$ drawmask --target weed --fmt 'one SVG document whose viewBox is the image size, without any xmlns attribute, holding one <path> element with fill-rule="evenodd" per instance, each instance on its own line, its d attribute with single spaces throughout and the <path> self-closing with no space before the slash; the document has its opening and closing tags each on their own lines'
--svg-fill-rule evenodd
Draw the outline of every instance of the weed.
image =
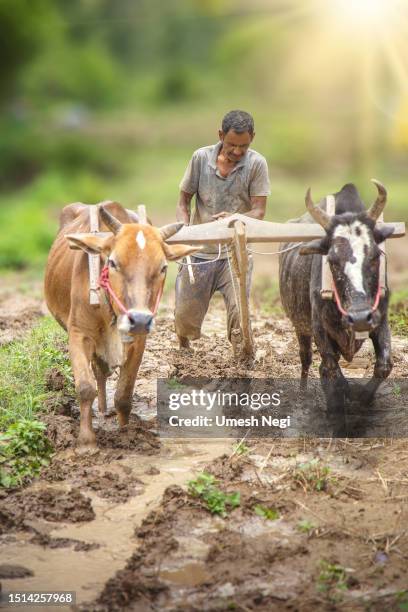
<svg viewBox="0 0 408 612">
<path fill-rule="evenodd" d="M 300 520 L 297 524 L 297 530 L 303 533 L 307 533 L 309 536 L 316 529 L 316 525 L 314 524 L 310 521 L 306 519 L 302 519 L 304 520 Z"/>
<path fill-rule="evenodd" d="M 253 509 L 255 513 L 259 516 L 268 520 L 276 520 L 280 518 L 280 514 L 278 510 L 274 508 L 269 508 L 265 506 L 261 505 L 257 504 L 259 505 L 255 505 Z"/>
<path fill-rule="evenodd" d="M 395 395 L 393 396 L 399 397 L 401 394 L 401 386 L 397 384 L 394 384 L 392 391 L 392 393 Z"/>
<path fill-rule="evenodd" d="M 405 590 L 398 593 L 396 598 L 398 603 L 398 609 L 402 612 L 408 612 L 408 591 Z"/>
<path fill-rule="evenodd" d="M 186 385 L 183 384 L 175 378 L 171 378 L 167 380 L 166 383 L 168 389 L 180 389 L 185 388 Z"/>
<path fill-rule="evenodd" d="M 408 310 L 407 303 L 408 293 L 406 290 L 402 290 L 391 295 L 389 311 L 389 320 L 392 331 L 397 335 L 408 336 Z"/>
<path fill-rule="evenodd" d="M 73 378 L 66 345 L 66 333 L 49 317 L 45 317 L 33 329 L 25 339 L 13 342 L 0 348 L 0 430 L 4 430 L 13 423 L 22 418 L 31 420 L 49 404 L 58 401 L 62 393 L 66 396 L 74 395 Z M 57 391 L 49 388 L 48 381 L 50 372 L 55 372 L 59 374 L 63 382 L 63 390 Z"/>
<path fill-rule="evenodd" d="M 49 459 L 53 449 L 45 433 L 46 426 L 39 421 L 26 419 L 22 419 L 17 422 L 9 426 L 5 433 L 0 434 L 0 486 L 7 488 L 19 486 L 30 479 L 39 474 L 40 470 L 49 463 Z"/>
<path fill-rule="evenodd" d="M 332 564 L 324 560 L 320 561 L 320 573 L 318 577 L 318 584 L 317 589 L 321 592 L 326 592 L 334 590 L 343 591 L 348 589 L 347 579 L 348 579 L 346 568 L 338 564 Z"/>
<path fill-rule="evenodd" d="M 317 491 L 326 491 L 330 484 L 334 483 L 335 479 L 329 476 L 330 468 L 322 464 L 319 459 L 315 458 L 308 462 L 299 465 L 293 470 L 292 475 L 294 481 L 306 491 L 316 490 Z"/>
<path fill-rule="evenodd" d="M 233 453 L 237 455 L 242 455 L 246 454 L 250 451 L 250 447 L 246 445 L 242 440 L 241 442 L 240 442 L 233 447 Z"/>
<path fill-rule="evenodd" d="M 213 475 L 203 472 L 197 475 L 196 479 L 188 482 L 188 491 L 191 496 L 201 498 L 211 513 L 218 514 L 223 517 L 227 517 L 227 507 L 234 508 L 238 507 L 240 504 L 240 492 L 235 492 L 230 494 L 226 494 L 217 487 L 218 482 Z"/>
</svg>

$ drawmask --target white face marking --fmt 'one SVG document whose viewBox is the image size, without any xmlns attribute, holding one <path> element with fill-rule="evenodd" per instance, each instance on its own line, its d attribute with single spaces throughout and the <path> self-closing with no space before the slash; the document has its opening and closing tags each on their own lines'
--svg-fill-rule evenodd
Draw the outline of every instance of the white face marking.
<svg viewBox="0 0 408 612">
<path fill-rule="evenodd" d="M 139 230 L 136 237 L 136 242 L 141 250 L 145 249 L 146 241 L 144 234 L 142 230 Z"/>
<path fill-rule="evenodd" d="M 351 249 L 355 262 L 348 261 L 345 265 L 344 271 L 356 291 L 366 294 L 363 283 L 363 264 L 365 256 L 364 246 L 370 247 L 370 238 L 367 226 L 358 221 L 354 221 L 351 225 L 338 225 L 334 231 L 333 238 L 340 237 L 348 240 L 350 244 Z M 338 248 L 336 245 L 336 252 Z"/>
</svg>

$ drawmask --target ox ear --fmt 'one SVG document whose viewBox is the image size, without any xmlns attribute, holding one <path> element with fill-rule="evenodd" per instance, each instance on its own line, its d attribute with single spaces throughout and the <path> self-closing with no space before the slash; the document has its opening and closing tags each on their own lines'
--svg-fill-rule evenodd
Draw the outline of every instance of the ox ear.
<svg viewBox="0 0 408 612">
<path fill-rule="evenodd" d="M 389 236 L 391 236 L 394 231 L 394 227 L 385 227 L 380 229 L 376 227 L 375 228 L 373 233 L 374 235 L 374 239 L 377 244 L 379 244 L 386 240 Z"/>
<path fill-rule="evenodd" d="M 202 250 L 203 246 L 194 246 L 177 244 L 175 245 L 170 245 L 166 243 L 163 243 L 163 249 L 167 260 L 172 261 L 185 257 L 195 252 Z"/>
<path fill-rule="evenodd" d="M 327 241 L 324 237 L 323 239 L 317 239 L 309 242 L 302 246 L 298 252 L 302 255 L 306 255 L 315 254 L 326 255 L 329 251 Z"/>
<path fill-rule="evenodd" d="M 103 253 L 107 255 L 111 252 L 114 239 L 114 237 L 111 233 L 107 236 L 100 236 L 89 234 L 68 234 L 64 237 L 68 240 L 71 249 L 82 250 L 90 254 L 96 254 Z"/>
</svg>

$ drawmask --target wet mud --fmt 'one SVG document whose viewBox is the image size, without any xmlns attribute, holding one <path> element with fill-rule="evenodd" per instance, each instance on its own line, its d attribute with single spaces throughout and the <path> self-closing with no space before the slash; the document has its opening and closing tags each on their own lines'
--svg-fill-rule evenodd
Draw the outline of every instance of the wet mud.
<svg viewBox="0 0 408 612">
<path fill-rule="evenodd" d="M 277 315 L 267 316 L 255 308 L 253 315 L 253 330 L 256 348 L 255 359 L 249 365 L 235 360 L 225 338 L 226 319 L 221 301 L 215 300 L 205 322 L 202 338 L 193 344 L 193 351 L 178 350 L 173 330 L 172 306 L 161 307 L 155 331 L 149 339 L 136 384 L 130 424 L 125 431 L 119 431 L 113 411 L 114 377 L 108 382 L 109 415 L 101 419 L 95 403 L 94 419 L 99 451 L 80 455 L 75 448 L 78 426 L 78 410 L 76 404 L 43 418 L 56 452 L 42 476 L 29 487 L 0 496 L 0 573 L 2 590 L 75 590 L 78 609 L 93 611 L 128 610 L 335 610 L 398 609 L 408 585 L 406 570 L 408 563 L 408 444 L 403 440 L 287 440 L 249 441 L 243 453 L 238 455 L 232 440 L 160 440 L 156 431 L 156 378 L 161 377 L 298 377 L 297 343 L 289 322 Z M 220 491 L 240 493 L 240 505 L 223 518 L 210 513 L 204 502 L 187 494 L 187 481 L 204 469 L 216 477 Z M 368 342 L 352 364 L 343 364 L 348 376 L 367 377 L 372 373 L 374 355 Z M 393 337 L 394 377 L 405 376 L 408 369 L 408 340 Z M 309 482 L 301 465 L 319 466 Z M 311 376 L 317 379 L 319 359 L 315 352 Z M 259 507 L 273 510 L 274 519 L 266 519 Z M 61 382 L 50 374 L 50 384 L 55 388 Z"/>
</svg>

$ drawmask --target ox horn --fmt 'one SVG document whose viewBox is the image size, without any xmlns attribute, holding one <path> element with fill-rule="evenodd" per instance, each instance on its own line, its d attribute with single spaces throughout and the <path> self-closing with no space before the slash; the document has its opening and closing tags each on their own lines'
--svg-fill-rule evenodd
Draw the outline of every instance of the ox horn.
<svg viewBox="0 0 408 612">
<path fill-rule="evenodd" d="M 331 218 L 324 210 L 319 207 L 315 205 L 311 197 L 311 188 L 309 187 L 306 193 L 305 199 L 305 203 L 308 210 L 310 214 L 316 222 L 320 224 L 324 229 L 328 228 L 330 224 Z"/>
<path fill-rule="evenodd" d="M 161 227 L 159 230 L 161 236 L 164 241 L 172 236 L 176 233 L 184 226 L 184 222 L 178 222 L 170 224 Z"/>
<path fill-rule="evenodd" d="M 368 216 L 375 221 L 379 218 L 383 211 L 386 205 L 387 201 L 387 191 L 383 184 L 375 179 L 370 180 L 376 185 L 378 192 L 377 198 L 374 203 L 367 212 Z"/>
<path fill-rule="evenodd" d="M 98 205 L 98 209 L 102 220 L 105 224 L 114 234 L 118 234 L 122 226 L 122 224 L 105 209 L 103 205 Z"/>
</svg>

